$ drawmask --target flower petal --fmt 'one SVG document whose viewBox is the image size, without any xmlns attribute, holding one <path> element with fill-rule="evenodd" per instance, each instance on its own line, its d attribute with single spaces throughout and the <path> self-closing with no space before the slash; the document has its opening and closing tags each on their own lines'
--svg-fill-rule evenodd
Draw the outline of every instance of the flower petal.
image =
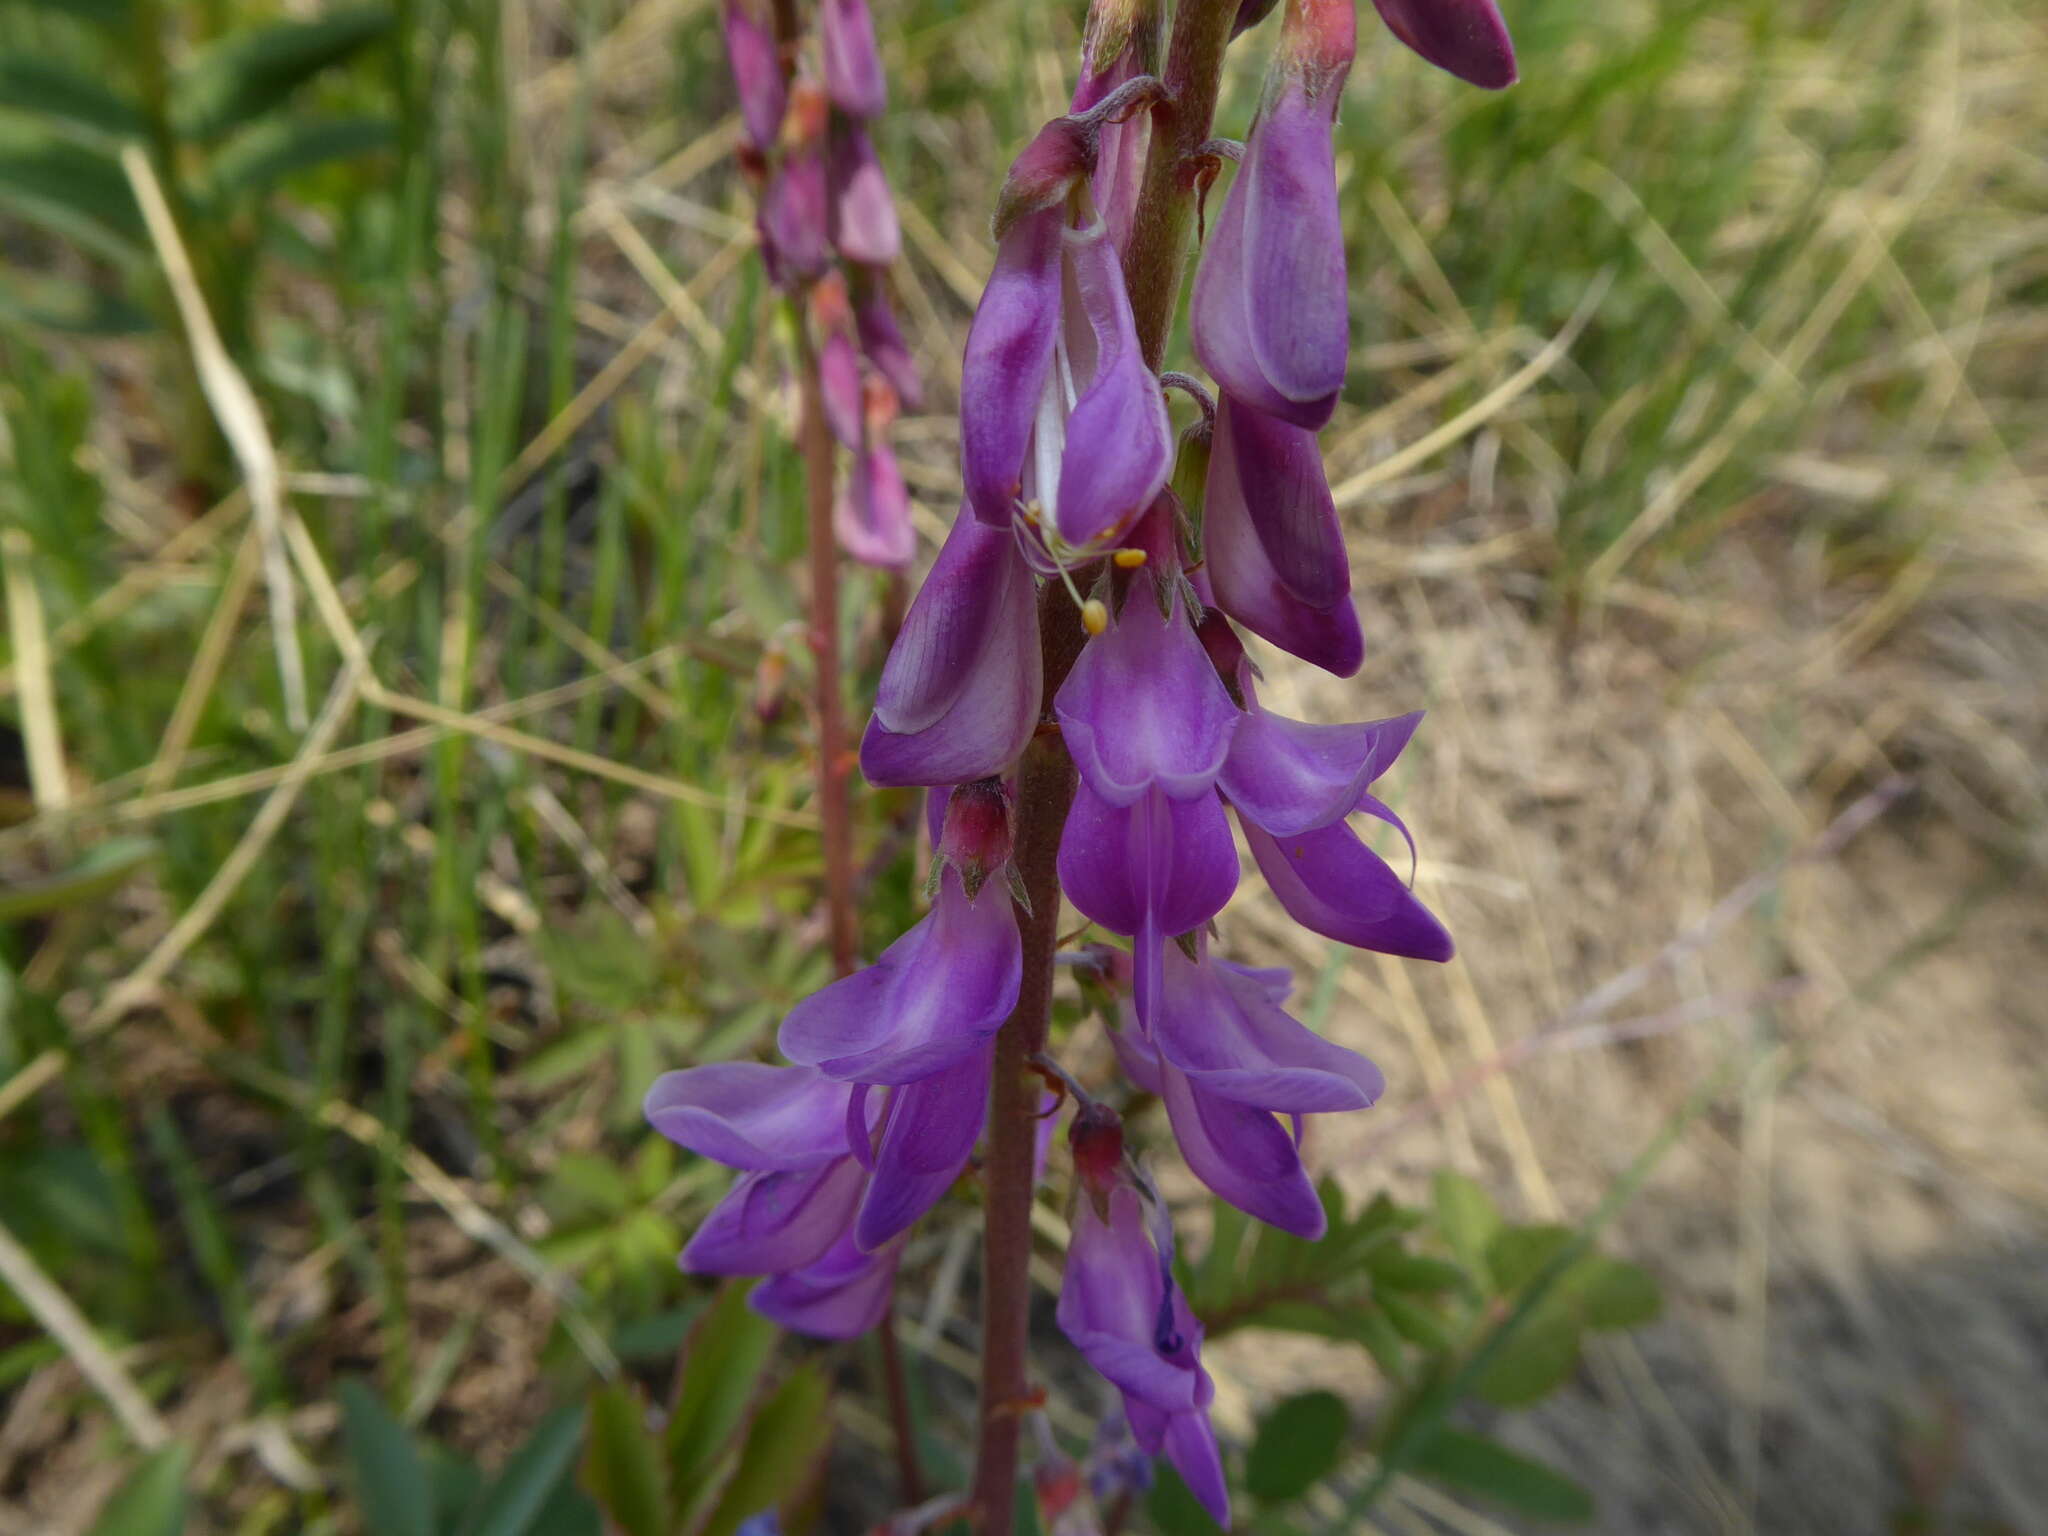
<svg viewBox="0 0 2048 1536">
<path fill-rule="evenodd" d="M 849 260 L 873 266 L 885 266 L 897 260 L 901 249 L 900 227 L 885 176 L 866 130 L 854 124 L 838 124 L 832 130 L 829 163 L 832 195 L 830 229 L 834 247 Z"/>
<path fill-rule="evenodd" d="M 774 33 L 753 7 L 742 0 L 727 0 L 722 7 L 724 38 L 737 92 L 746 140 L 757 151 L 766 151 L 775 143 L 786 109 L 787 89 Z"/>
<path fill-rule="evenodd" d="M 1446 929 L 1408 889 L 1393 869 L 1341 822 L 1277 840 L 1248 820 L 1239 818 L 1247 842 L 1271 889 L 1293 919 L 1315 932 L 1347 944 L 1387 954 L 1441 961 L 1450 959 L 1455 950 Z"/>
<path fill-rule="evenodd" d="M 682 1253 L 681 1266 L 692 1273 L 758 1275 L 799 1268 L 816 1260 L 846 1233 L 866 1180 L 863 1171 L 851 1156 L 843 1156 L 820 1168 L 796 1172 L 762 1171 L 745 1173 L 705 1219 Z"/>
<path fill-rule="evenodd" d="M 1340 90 L 1325 86 L 1318 100 L 1310 100 L 1304 75 L 1292 72 L 1252 132 L 1242 175 L 1246 182 L 1244 220 L 1246 303 L 1253 360 L 1268 387 L 1288 405 L 1275 415 L 1297 427 L 1315 431 L 1328 421 L 1345 378 L 1349 357 L 1345 256 L 1336 184 L 1331 113 Z"/>
<path fill-rule="evenodd" d="M 750 1294 L 749 1306 L 784 1328 L 815 1337 L 833 1339 L 855 1338 L 879 1323 L 890 1301 L 902 1245 L 896 1244 L 872 1253 L 862 1252 L 849 1233 L 813 1264 L 794 1272 L 776 1275 Z"/>
<path fill-rule="evenodd" d="M 1037 725 L 1042 695 L 1034 583 L 1008 529 L 990 528 L 963 508 L 927 579 L 913 601 L 885 665 L 876 696 L 875 711 L 860 748 L 863 772 L 876 785 L 945 785 L 998 775 L 1020 754 Z"/>
<path fill-rule="evenodd" d="M 872 18 L 864 0 L 821 0 L 819 11 L 819 43 L 825 89 L 835 105 L 850 116 L 862 119 L 879 116 L 886 107 L 886 77 L 879 57 Z"/>
<path fill-rule="evenodd" d="M 994 268 L 971 323 L 963 357 L 960 396 L 962 471 L 968 502 L 979 519 L 1007 530 L 1011 524 L 1035 416 L 1050 372 L 1060 312 L 1063 209 L 1058 205 L 1018 217 L 1000 240 Z"/>
<path fill-rule="evenodd" d="M 1396 37 L 1425 60 L 1473 84 L 1490 89 L 1502 89 L 1517 81 L 1517 69 L 1511 38 L 1493 0 L 1373 0 L 1377 11 Z"/>
<path fill-rule="evenodd" d="M 655 1131 L 691 1151 L 731 1167 L 752 1170 L 798 1170 L 815 1168 L 847 1153 L 844 1125 L 848 1088 L 807 1067 L 782 1067 L 750 1062 L 716 1063 L 661 1075 L 651 1087 L 644 1100 L 644 1115 Z"/>
<path fill-rule="evenodd" d="M 1093 370 L 1067 418 L 1058 482 L 1057 523 L 1062 539 L 1083 548 L 1122 530 L 1150 505 L 1165 482 L 1171 465 L 1172 439 L 1162 389 L 1140 353 L 1117 250 L 1100 220 L 1087 230 L 1064 233 L 1067 263 L 1092 342 Z"/>
<path fill-rule="evenodd" d="M 951 1068 L 894 1090 L 868 1191 L 855 1220 L 855 1240 L 863 1250 L 873 1251 L 911 1226 L 946 1193 L 966 1165 L 985 1119 L 988 1076 L 993 1052 L 992 1043 Z"/>
<path fill-rule="evenodd" d="M 934 909 L 886 951 L 875 965 L 830 985 L 798 1004 L 782 1024 L 778 1044 L 791 1061 L 815 1065 L 833 1079 L 883 1085 L 912 1083 L 956 1064 L 970 1054 L 979 1055 L 1015 1006 L 1022 972 L 1021 942 L 1010 897 L 999 881 L 984 887 L 977 901 L 967 899 L 957 872 L 945 872 Z"/>
<path fill-rule="evenodd" d="M 1132 584 L 1117 620 L 1106 632 L 1089 640 L 1055 699 L 1055 711 L 1076 766 L 1098 795 L 1114 804 L 1127 805 L 1154 786 L 1179 801 L 1208 793 L 1222 768 L 1240 715 L 1188 621 L 1177 590 L 1172 594 L 1170 615 L 1161 616 L 1152 581 L 1141 574 Z"/>
<path fill-rule="evenodd" d="M 1287 836 L 1342 819 L 1354 809 L 1365 790 L 1397 760 L 1421 719 L 1421 711 L 1380 721 L 1334 725 L 1309 724 L 1266 712 L 1254 705 L 1238 724 L 1218 785 L 1241 814 L 1276 836 Z"/>
<path fill-rule="evenodd" d="M 907 566 L 915 555 L 915 536 L 911 521 L 909 497 L 896 457 L 886 442 L 873 442 L 849 465 L 836 495 L 833 516 L 836 537 L 849 556 L 859 562 L 876 568 L 897 569 Z"/>
<path fill-rule="evenodd" d="M 1170 1064 L 1162 1064 L 1163 1097 L 1174 1136 L 1190 1171 L 1218 1197 L 1264 1222 L 1310 1241 L 1322 1237 L 1327 1218 L 1288 1130 L 1269 1112 L 1204 1089 Z"/>
</svg>

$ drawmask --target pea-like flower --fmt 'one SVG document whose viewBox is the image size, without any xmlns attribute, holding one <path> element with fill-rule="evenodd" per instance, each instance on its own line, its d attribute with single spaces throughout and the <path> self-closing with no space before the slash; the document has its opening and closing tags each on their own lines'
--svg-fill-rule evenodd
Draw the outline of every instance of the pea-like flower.
<svg viewBox="0 0 2048 1536">
<path fill-rule="evenodd" d="M 878 117 L 886 108 L 886 77 L 879 57 L 872 17 L 864 0 L 822 0 L 819 9 L 819 44 L 825 88 L 838 109 L 856 120 Z"/>
<path fill-rule="evenodd" d="M 1047 125 L 1012 167 L 998 218 L 997 264 L 971 324 L 963 360 L 961 392 L 962 467 L 968 502 L 983 521 L 1008 529 L 1020 510 L 1075 549 L 1097 549 L 1134 523 L 1164 485 L 1171 461 L 1171 435 L 1161 387 L 1140 353 L 1118 254 L 1105 220 L 1092 214 L 1077 221 L 1072 210 L 1093 207 L 1084 185 L 1095 164 L 1100 129 L 1064 117 Z"/>
<path fill-rule="evenodd" d="M 1056 1315 L 1060 1328 L 1093 1368 L 1119 1389 L 1133 1437 L 1148 1455 L 1166 1456 L 1198 1499 L 1220 1524 L 1229 1525 L 1228 1494 L 1207 1412 L 1214 1384 L 1199 1360 L 1202 1329 L 1172 1277 L 1172 1231 L 1157 1201 L 1142 1195 L 1122 1156 L 1121 1131 L 1113 1112 L 1091 1104 L 1077 1114 L 1070 1131 L 1078 1182 L 1064 1277 Z"/>
<path fill-rule="evenodd" d="M 1503 89 L 1517 80 L 1517 68 L 1510 35 L 1493 0 L 1373 0 L 1384 23 L 1402 43 L 1429 62 L 1470 83 L 1489 89 Z"/>
</svg>

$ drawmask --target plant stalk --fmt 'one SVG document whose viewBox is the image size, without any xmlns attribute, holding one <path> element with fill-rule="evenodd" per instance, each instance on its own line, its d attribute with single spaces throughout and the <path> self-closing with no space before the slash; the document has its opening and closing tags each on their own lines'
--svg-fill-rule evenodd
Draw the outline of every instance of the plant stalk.
<svg viewBox="0 0 2048 1536">
<path fill-rule="evenodd" d="M 1012 1536 L 1022 1415 L 1030 1405 L 1028 1358 L 1029 1275 L 1038 1079 L 1028 1063 L 1047 1044 L 1060 910 L 1056 855 L 1075 787 L 1075 768 L 1056 731 L 1042 726 L 1019 766 L 1013 859 L 1031 906 L 1019 914 L 1023 940 L 1023 975 L 1017 1006 L 997 1037 L 990 1090 L 983 1271 L 982 1384 L 973 1502 L 981 1536 Z M 1163 360 L 1186 262 L 1194 199 L 1179 170 L 1188 155 L 1208 139 L 1237 0 L 1183 0 L 1176 13 L 1165 75 L 1168 100 L 1156 109 L 1142 192 L 1124 265 L 1141 351 L 1155 372 Z M 1086 640 L 1078 613 L 1060 582 L 1041 586 L 1038 608 L 1044 699 L 1050 704 Z"/>
</svg>

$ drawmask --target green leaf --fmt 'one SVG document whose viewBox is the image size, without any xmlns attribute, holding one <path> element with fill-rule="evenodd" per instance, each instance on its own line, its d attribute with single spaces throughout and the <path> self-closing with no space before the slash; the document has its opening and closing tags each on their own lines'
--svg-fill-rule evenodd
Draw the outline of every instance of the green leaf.
<svg viewBox="0 0 2048 1536">
<path fill-rule="evenodd" d="M 333 161 L 355 158 L 387 149 L 396 143 L 395 127 L 387 118 L 355 117 L 299 117 L 261 121 L 242 132 L 217 154 L 210 169 L 209 184 L 213 197 L 227 198 L 264 189 L 288 176 Z"/>
<path fill-rule="evenodd" d="M 609 1521 L 628 1536 L 666 1536 L 670 1526 L 669 1500 L 657 1433 L 648 1426 L 645 1406 L 636 1392 L 622 1383 L 599 1388 L 591 1398 L 589 1442 L 583 1465 L 583 1484 L 603 1509 Z"/>
<path fill-rule="evenodd" d="M 775 1327 L 746 1306 L 747 1287 L 729 1284 L 694 1327 L 683 1363 L 683 1380 L 666 1434 L 672 1488 L 696 1490 L 707 1482 L 709 1474 L 737 1436 L 754 1401 L 777 1337 Z"/>
<path fill-rule="evenodd" d="M 1402 1291 L 1440 1292 L 1457 1288 L 1465 1281 L 1465 1271 L 1445 1261 L 1411 1254 L 1399 1248 L 1389 1247 L 1375 1254 L 1369 1264 L 1374 1283 Z"/>
<path fill-rule="evenodd" d="M 55 12 L 63 16 L 107 26 L 123 25 L 129 18 L 128 0 L 24 0 L 28 6 Z"/>
<path fill-rule="evenodd" d="M 1433 1199 L 1437 1225 L 1453 1255 L 1482 1286 L 1490 1282 L 1486 1256 L 1488 1247 L 1502 1227 L 1501 1217 L 1490 1196 L 1477 1182 L 1446 1168 L 1437 1172 L 1433 1182 Z"/>
<path fill-rule="evenodd" d="M 19 55 L 0 59 L 0 108 L 10 108 L 81 130 L 95 138 L 115 143 L 140 136 L 146 127 L 139 110 L 97 80 L 53 59 Z"/>
<path fill-rule="evenodd" d="M 1642 1326 L 1656 1319 L 1661 1311 L 1661 1293 L 1655 1278 L 1637 1265 L 1597 1256 L 1582 1266 L 1587 1272 L 1574 1291 L 1585 1325 L 1602 1331 Z"/>
<path fill-rule="evenodd" d="M 358 1379 L 343 1380 L 337 1392 L 341 1402 L 343 1440 L 352 1468 L 366 1527 L 384 1536 L 435 1536 L 434 1503 L 428 1474 L 410 1436 L 368 1386 Z"/>
<path fill-rule="evenodd" d="M 1163 1460 L 1156 1464 L 1157 1478 L 1147 1500 L 1147 1514 L 1161 1536 L 1226 1536 L 1223 1530 L 1195 1497 L 1170 1463 Z"/>
<path fill-rule="evenodd" d="M 1500 1294 L 1511 1295 L 1524 1289 L 1562 1252 L 1573 1243 L 1577 1235 L 1571 1228 L 1559 1225 L 1534 1225 L 1504 1228 L 1488 1246 L 1487 1260 Z"/>
<path fill-rule="evenodd" d="M 730 1536 L 744 1518 L 771 1507 L 785 1508 L 804 1493 L 819 1475 L 831 1436 L 832 1425 L 828 1409 L 829 1384 L 815 1367 L 803 1367 L 794 1372 L 753 1417 L 738 1465 L 725 1487 L 716 1510 L 699 1531 L 699 1536 Z"/>
<path fill-rule="evenodd" d="M 1539 1308 L 1499 1350 L 1475 1384 L 1478 1394 L 1499 1407 L 1518 1407 L 1533 1403 L 1566 1384 L 1576 1370 L 1580 1356 L 1580 1331 L 1575 1319 L 1564 1309 L 1547 1306 Z"/>
<path fill-rule="evenodd" d="M 1414 1456 L 1411 1470 L 1461 1490 L 1482 1495 L 1522 1514 L 1546 1520 L 1584 1524 L 1594 1516 L 1594 1503 L 1590 1494 L 1573 1479 L 1483 1436 L 1447 1426 L 1439 1428 Z"/>
<path fill-rule="evenodd" d="M 172 81 L 172 121 L 182 135 L 214 140 L 275 107 L 312 78 L 383 38 L 394 24 L 391 12 L 383 6 L 341 6 L 311 20 L 281 22 L 235 32 L 206 48 Z"/>
<path fill-rule="evenodd" d="M 607 907 L 592 908 L 566 927 L 543 930 L 538 936 L 539 949 L 559 989 L 571 1000 L 611 1014 L 645 1006 L 661 984 L 659 956 L 619 913 Z"/>
<path fill-rule="evenodd" d="M 569 1403 L 544 1419 L 522 1447 L 514 1451 L 495 1481 L 484 1491 L 459 1529 L 461 1536 L 529 1536 L 541 1513 L 573 1466 L 584 1427 L 584 1405 Z"/>
<path fill-rule="evenodd" d="M 110 260 L 127 264 L 141 257 L 143 234 L 140 213 L 122 170 L 112 158 L 83 146 L 40 133 L 8 132 L 0 128 L 0 204 Z"/>
<path fill-rule="evenodd" d="M 1269 1504 L 1297 1499 L 1334 1471 L 1350 1424 L 1349 1413 L 1341 1399 L 1328 1391 L 1314 1391 L 1290 1398 L 1278 1404 L 1260 1423 L 1246 1462 L 1243 1487 L 1254 1497 Z"/>
<path fill-rule="evenodd" d="M 1375 1291 L 1375 1300 L 1395 1329 L 1404 1337 L 1425 1349 L 1441 1353 L 1449 1348 L 1449 1341 L 1442 1321 L 1433 1309 L 1396 1291 L 1382 1292 Z"/>
<path fill-rule="evenodd" d="M 93 848 L 67 870 L 46 878 L 16 882 L 0 892 L 0 922 L 12 922 L 88 902 L 117 888 L 137 870 L 156 856 L 159 847 L 152 838 L 138 836 L 114 838 Z"/>
<path fill-rule="evenodd" d="M 190 1451 L 183 1443 L 172 1442 L 145 1458 L 106 1502 L 89 1536 L 177 1536 L 183 1530 L 187 1511 L 185 1480 L 189 1469 Z"/>
</svg>

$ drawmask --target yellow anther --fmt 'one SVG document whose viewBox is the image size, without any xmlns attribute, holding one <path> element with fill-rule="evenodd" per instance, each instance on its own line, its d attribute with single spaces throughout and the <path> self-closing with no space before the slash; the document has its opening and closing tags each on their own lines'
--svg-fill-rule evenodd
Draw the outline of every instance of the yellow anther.
<svg viewBox="0 0 2048 1536">
<path fill-rule="evenodd" d="M 1109 617 L 1106 605 L 1099 599 L 1090 598 L 1083 603 L 1081 609 L 1081 616 L 1084 629 L 1091 635 L 1099 635 L 1105 632 L 1108 626 Z"/>
<path fill-rule="evenodd" d="M 1112 558 L 1119 568 L 1128 570 L 1142 567 L 1147 563 L 1148 553 L 1144 549 L 1132 548 L 1116 550 Z"/>
</svg>

